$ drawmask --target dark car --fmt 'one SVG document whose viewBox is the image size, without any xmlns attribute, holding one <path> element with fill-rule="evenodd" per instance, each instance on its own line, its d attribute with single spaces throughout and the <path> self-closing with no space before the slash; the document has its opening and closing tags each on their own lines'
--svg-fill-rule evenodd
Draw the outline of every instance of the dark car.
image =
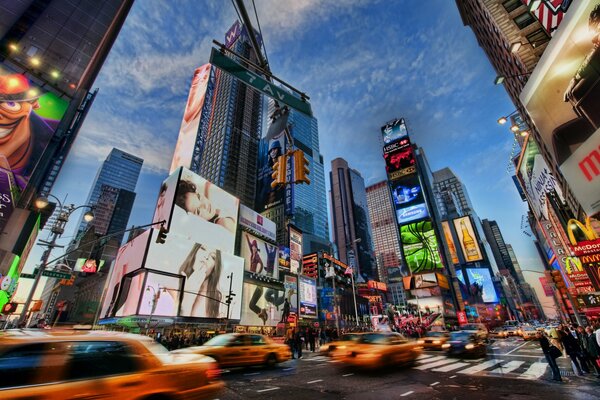
<svg viewBox="0 0 600 400">
<path fill-rule="evenodd" d="M 487 350 L 485 341 L 479 336 L 470 331 L 458 331 L 450 333 L 450 337 L 447 343 L 451 346 L 447 350 L 449 356 L 468 357 L 485 357 Z"/>
</svg>

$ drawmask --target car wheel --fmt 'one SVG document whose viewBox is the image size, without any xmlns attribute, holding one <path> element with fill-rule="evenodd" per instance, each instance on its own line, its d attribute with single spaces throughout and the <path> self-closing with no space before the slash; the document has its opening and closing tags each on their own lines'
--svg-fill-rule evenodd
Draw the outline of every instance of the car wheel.
<svg viewBox="0 0 600 400">
<path fill-rule="evenodd" d="M 273 368 L 277 363 L 277 359 L 275 354 L 272 353 L 268 355 L 265 361 L 265 366 L 268 368 Z"/>
</svg>

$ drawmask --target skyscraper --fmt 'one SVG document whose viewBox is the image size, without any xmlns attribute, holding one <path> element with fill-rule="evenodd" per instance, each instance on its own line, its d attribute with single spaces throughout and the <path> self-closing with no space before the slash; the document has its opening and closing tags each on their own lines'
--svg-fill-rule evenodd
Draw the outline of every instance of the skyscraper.
<svg viewBox="0 0 600 400">
<path fill-rule="evenodd" d="M 358 269 L 359 280 L 379 280 L 374 256 L 372 235 L 364 180 L 358 171 L 349 168 L 347 161 L 341 158 L 332 159 L 330 176 L 333 234 L 333 239 L 338 248 L 340 260 Z"/>
<path fill-rule="evenodd" d="M 433 172 L 436 204 L 443 220 L 453 216 L 469 214 L 474 211 L 472 204 L 465 186 L 459 178 L 455 175 L 451 169 L 446 167 L 440 170 Z"/>
<path fill-rule="evenodd" d="M 506 243 L 505 242 L 499 227 L 496 221 L 484 219 L 482 223 L 485 236 L 490 246 L 497 265 L 500 272 L 504 271 L 508 271 L 513 278 L 520 282 L 522 281 L 517 275 Z"/>
<path fill-rule="evenodd" d="M 94 218 L 89 225 L 93 227 L 97 235 L 105 235 L 114 233 L 125 230 L 135 201 L 136 193 L 125 189 L 119 189 L 109 185 L 102 185 L 101 192 L 99 199 L 94 210 Z M 119 244 L 125 234 L 115 236 Z"/>
</svg>

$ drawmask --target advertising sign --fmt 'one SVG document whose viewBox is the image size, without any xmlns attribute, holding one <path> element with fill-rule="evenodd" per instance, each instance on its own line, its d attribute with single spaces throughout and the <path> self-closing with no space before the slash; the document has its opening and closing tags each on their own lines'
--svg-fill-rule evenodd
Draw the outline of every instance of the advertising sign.
<svg viewBox="0 0 600 400">
<path fill-rule="evenodd" d="M 104 265 L 105 261 L 103 260 L 81 258 L 77 260 L 74 269 L 75 272 L 95 273 L 100 271 Z"/>
<path fill-rule="evenodd" d="M 419 289 L 437 286 L 438 285 L 435 273 L 427 273 L 423 274 L 417 274 L 409 276 L 403 278 L 404 288 L 406 290 Z"/>
<path fill-rule="evenodd" d="M 317 296 L 316 281 L 312 279 L 301 276 L 297 279 L 299 279 L 300 304 L 300 316 L 307 318 L 317 318 Z"/>
<path fill-rule="evenodd" d="M 282 317 L 283 305 L 285 298 L 284 292 L 279 290 L 259 285 L 253 283 L 245 282 L 243 286 L 243 303 L 242 314 L 240 322 L 241 325 L 258 326 L 275 326 L 282 321 Z"/>
<path fill-rule="evenodd" d="M 552 283 L 548 281 L 546 277 L 539 277 L 540 282 L 542 286 L 545 296 L 550 297 L 554 296 L 553 295 Z"/>
<path fill-rule="evenodd" d="M 19 191 L 17 189 L 16 182 L 13 173 L 10 171 L 8 163 L 2 158 L 0 158 L 0 232 L 2 232 L 14 209 L 14 204 Z"/>
<path fill-rule="evenodd" d="M 276 241 L 276 224 L 272 221 L 260 214 L 240 203 L 239 220 L 239 225 L 257 234 L 261 235 L 274 242 Z"/>
<path fill-rule="evenodd" d="M 451 260 L 454 265 L 459 264 L 459 261 L 456 248 L 449 223 L 448 221 L 442 221 L 442 226 L 446 243 L 451 256 Z"/>
<path fill-rule="evenodd" d="M 402 274 L 401 267 L 399 266 L 391 266 L 386 268 L 387 275 L 387 279 L 389 283 L 395 283 L 402 282 L 403 275 Z"/>
<path fill-rule="evenodd" d="M 404 138 L 408 136 L 408 134 L 404 119 L 400 118 L 391 121 L 385 124 L 381 129 L 383 137 L 384 144 L 389 144 L 397 140 Z"/>
<path fill-rule="evenodd" d="M 535 124 L 546 146 L 550 151 L 573 192 L 586 214 L 593 215 L 600 212 L 600 118 L 599 95 L 600 87 L 597 83 L 600 76 L 597 65 L 600 58 L 600 49 L 597 45 L 597 1 L 580 1 L 572 4 L 533 72 L 520 96 L 521 100 Z"/>
<path fill-rule="evenodd" d="M 594 255 L 586 256 L 582 256 L 581 259 L 584 269 L 587 273 L 596 291 L 600 291 L 600 254 L 596 254 Z"/>
<path fill-rule="evenodd" d="M 205 102 L 205 98 L 211 72 L 211 64 L 205 64 L 195 70 L 193 75 L 189 94 L 172 161 L 170 169 L 170 174 L 180 167 L 191 168 L 194 151 L 197 145 L 198 136 L 201 116 Z"/>
<path fill-rule="evenodd" d="M 122 307 L 117 311 L 116 316 L 119 317 L 135 315 L 147 315 L 171 317 L 178 315 L 178 310 L 182 289 L 182 277 L 171 275 L 167 275 L 143 269 L 140 269 L 125 277 L 123 287 L 128 289 L 128 293 L 125 301 Z"/>
<path fill-rule="evenodd" d="M 384 147 L 384 159 L 386 163 L 386 170 L 389 180 L 394 180 L 404 176 L 416 173 L 416 161 L 413 153 L 413 149 L 409 140 L 407 139 L 403 139 L 390 144 Z"/>
<path fill-rule="evenodd" d="M 282 268 L 290 270 L 290 251 L 289 247 L 283 246 L 279 246 L 278 252 L 279 254 L 279 267 Z"/>
<path fill-rule="evenodd" d="M 404 255 L 406 262 L 411 273 L 418 273 L 443 268 L 438 249 L 437 239 L 431 221 L 427 220 L 402 226 L 400 230 L 401 241 Z"/>
<path fill-rule="evenodd" d="M 286 273 L 283 280 L 284 282 L 285 293 L 285 297 L 288 301 L 290 305 L 290 313 L 297 313 L 298 311 L 297 304 L 298 306 L 298 281 L 296 276 Z"/>
<path fill-rule="evenodd" d="M 468 323 L 468 318 L 467 320 L 466 312 L 463 311 L 459 311 L 456 313 L 457 315 L 459 325 L 463 325 Z"/>
<path fill-rule="evenodd" d="M 585 294 L 587 295 L 578 296 L 578 299 L 580 299 L 586 307 L 600 307 L 600 295 L 594 294 Z"/>
<path fill-rule="evenodd" d="M 278 278 L 278 269 L 276 266 L 276 262 L 278 262 L 278 250 L 277 246 L 268 243 L 248 233 L 243 231 L 241 235 L 240 255 L 244 260 L 245 266 L 245 270 L 255 274 L 267 276 L 276 279 Z"/>
<path fill-rule="evenodd" d="M 471 304 L 480 303 L 497 303 L 499 300 L 488 268 L 465 268 L 466 274 L 466 280 L 462 270 L 458 269 L 457 268 L 456 273 L 463 298 Z"/>
<path fill-rule="evenodd" d="M 469 216 L 454 219 L 453 222 L 466 263 L 467 262 L 471 262 L 483 260 L 483 256 L 480 248 L 478 244 L 477 236 L 474 230 Z"/>
<path fill-rule="evenodd" d="M 404 224 L 428 217 L 429 215 L 424 201 L 424 197 L 419 180 L 418 175 L 414 174 L 402 178 L 396 181 L 391 182 L 391 191 L 397 216 L 398 224 Z"/>
<path fill-rule="evenodd" d="M 367 287 L 370 289 L 374 289 L 383 291 L 387 291 L 387 286 L 385 283 L 377 281 L 369 280 L 367 283 Z"/>
<path fill-rule="evenodd" d="M 260 212 L 276 207 L 284 203 L 286 188 L 279 186 L 271 188 L 273 170 L 273 166 L 278 157 L 282 156 L 286 151 L 286 143 L 284 130 L 270 139 L 265 138 L 261 139 L 260 144 L 258 166 L 257 195 L 257 210 Z"/>
<path fill-rule="evenodd" d="M 318 257 L 317 253 L 310 253 L 312 254 L 305 255 L 302 260 L 302 275 L 311 278 L 316 279 L 318 272 Z"/>
<path fill-rule="evenodd" d="M 595 290 L 590 279 L 588 275 L 585 271 L 574 271 L 567 274 L 568 278 L 576 289 L 578 294 L 584 294 L 596 291 Z"/>
<path fill-rule="evenodd" d="M 177 169 L 166 179 L 162 183 L 158 197 L 154 215 L 152 222 L 154 223 L 162 221 L 165 221 L 164 227 L 169 231 L 174 205 L 176 192 L 182 169 Z"/>
<path fill-rule="evenodd" d="M 294 274 L 298 274 L 300 270 L 302 257 L 302 233 L 290 226 L 289 230 L 290 246 L 290 271 Z"/>
<path fill-rule="evenodd" d="M 235 237 L 238 218 L 239 200 L 222 189 L 186 168 L 182 168 L 175 195 L 172 215 L 169 228 L 171 236 L 174 232 L 179 236 L 215 249 L 218 249 L 230 254 L 234 253 Z"/>
</svg>

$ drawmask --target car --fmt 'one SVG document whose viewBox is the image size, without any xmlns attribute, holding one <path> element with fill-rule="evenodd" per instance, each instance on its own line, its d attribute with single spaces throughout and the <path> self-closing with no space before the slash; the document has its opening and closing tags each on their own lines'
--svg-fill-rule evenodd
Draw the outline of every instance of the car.
<svg viewBox="0 0 600 400">
<path fill-rule="evenodd" d="M 342 350 L 346 349 L 346 346 L 354 342 L 360 337 L 361 333 L 348 333 L 341 336 L 340 340 L 327 343 L 323 344 L 319 349 L 319 353 L 323 355 L 329 356 L 331 357 L 336 350 Z"/>
<path fill-rule="evenodd" d="M 500 338 L 504 338 L 508 337 L 508 333 L 507 328 L 503 327 L 497 327 L 489 332 L 490 335 Z"/>
<path fill-rule="evenodd" d="M 421 339 L 422 345 L 425 349 L 435 349 L 442 350 L 444 345 L 449 338 L 449 332 L 445 331 L 430 331 Z"/>
<path fill-rule="evenodd" d="M 334 354 L 334 360 L 342 367 L 351 367 L 363 369 L 375 369 L 400 365 L 413 365 L 423 350 L 419 342 L 414 340 L 410 340 L 398 333 L 392 332 L 373 332 L 361 335 L 356 341 L 349 344 L 345 351 L 336 351 Z"/>
<path fill-rule="evenodd" d="M 228 367 L 242 367 L 262 365 L 271 367 L 278 363 L 288 361 L 291 357 L 291 352 L 288 345 L 273 342 L 270 338 L 259 334 L 229 333 L 216 336 L 205 343 L 201 346 L 190 347 L 174 351 L 174 353 L 189 353 L 200 354 L 211 357 L 218 363 L 221 368 Z"/>
<path fill-rule="evenodd" d="M 521 337 L 525 340 L 529 340 L 536 339 L 538 331 L 535 328 L 531 327 L 523 327 L 521 330 Z"/>
<path fill-rule="evenodd" d="M 107 331 L 62 331 L 11 330 L 0 333 L 0 368 L 2 375 L 0 382 L 0 398 L 5 400 L 16 399 L 35 399 L 115 398 L 140 399 L 158 398 L 165 399 L 202 399 L 218 397 L 225 384 L 219 379 L 220 370 L 214 360 L 208 357 L 196 355 L 176 355 L 169 352 L 162 346 L 145 336 Z"/>
<path fill-rule="evenodd" d="M 449 356 L 470 357 L 468 356 L 483 357 L 487 354 L 487 348 L 484 340 L 478 335 L 471 330 L 469 331 L 456 331 L 450 333 L 450 337 L 445 347 Z"/>
<path fill-rule="evenodd" d="M 484 324 L 480 323 L 470 323 L 468 324 L 463 325 L 459 328 L 463 331 L 466 331 L 471 332 L 483 340 L 487 340 L 489 335 L 489 333 L 487 328 Z"/>
<path fill-rule="evenodd" d="M 506 330 L 506 334 L 508 337 L 513 336 L 518 336 L 519 334 L 519 328 L 516 326 L 510 326 L 505 328 Z"/>
</svg>

